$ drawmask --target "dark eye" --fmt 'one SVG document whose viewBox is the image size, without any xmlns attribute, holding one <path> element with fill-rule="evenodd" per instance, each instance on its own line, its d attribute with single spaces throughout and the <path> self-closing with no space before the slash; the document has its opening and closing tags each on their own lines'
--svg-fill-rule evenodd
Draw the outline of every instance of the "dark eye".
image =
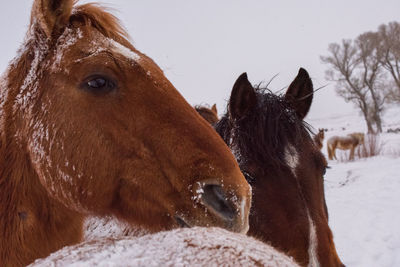
<svg viewBox="0 0 400 267">
<path fill-rule="evenodd" d="M 110 79 L 104 76 L 92 76 L 88 78 L 87 78 L 83 84 L 81 85 L 84 89 L 94 93 L 107 93 L 115 89 L 116 87 L 115 82 L 114 82 Z"/>
<path fill-rule="evenodd" d="M 102 88 L 107 85 L 107 80 L 106 80 L 102 78 L 95 78 L 97 79 L 90 80 L 87 85 L 91 88 L 98 89 L 98 88 Z"/>
<path fill-rule="evenodd" d="M 332 168 L 329 166 L 325 166 L 323 171 L 323 175 L 324 177 L 327 171 L 327 169 L 328 169 Z"/>
</svg>

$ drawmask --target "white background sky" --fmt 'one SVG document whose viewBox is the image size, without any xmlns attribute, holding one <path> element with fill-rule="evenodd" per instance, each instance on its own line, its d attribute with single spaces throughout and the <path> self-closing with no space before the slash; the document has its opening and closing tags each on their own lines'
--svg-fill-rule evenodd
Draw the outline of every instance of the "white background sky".
<svg viewBox="0 0 400 267">
<path fill-rule="evenodd" d="M 280 73 L 270 87 L 276 90 L 288 85 L 296 75 L 299 67 L 307 68 L 313 80 L 315 88 L 327 84 L 324 73 L 327 66 L 320 63 L 319 55 L 327 55 L 328 43 L 339 42 L 344 38 L 354 38 L 365 31 L 374 30 L 381 24 L 396 20 L 400 22 L 400 0 L 282 0 L 278 1 L 234 0 L 140 0 L 107 0 L 103 3 L 117 10 L 115 14 L 119 17 L 130 34 L 134 44 L 138 49 L 153 58 L 165 72 L 167 76 L 190 104 L 217 103 L 220 114 L 224 110 L 234 81 L 243 72 L 247 72 L 250 80 L 254 84 L 263 80 L 268 81 L 273 75 Z M 18 0 L 16 1 L 4 1 L 0 10 L 0 72 L 4 72 L 9 60 L 13 58 L 27 28 L 32 0 Z M 310 116 L 314 118 L 352 111 L 352 105 L 346 103 L 334 94 L 334 83 L 316 94 Z"/>
</svg>

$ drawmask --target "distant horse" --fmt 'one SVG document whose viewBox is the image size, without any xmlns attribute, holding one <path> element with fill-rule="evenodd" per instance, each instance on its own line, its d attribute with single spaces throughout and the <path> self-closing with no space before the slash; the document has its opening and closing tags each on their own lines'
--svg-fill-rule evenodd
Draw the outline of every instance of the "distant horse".
<svg viewBox="0 0 400 267">
<path fill-rule="evenodd" d="M 349 158 L 350 160 L 354 160 L 354 154 L 356 147 L 362 144 L 364 144 L 364 133 L 351 133 L 346 136 L 342 137 L 343 136 L 334 136 L 329 138 L 327 142 L 327 146 L 328 156 L 330 160 L 337 159 L 336 154 L 336 149 L 346 150 L 350 150 L 350 154 Z"/>
<path fill-rule="evenodd" d="M 105 239 L 98 241 L 90 241 L 74 246 L 63 248 L 45 259 L 39 260 L 29 267 L 64 266 L 95 266 L 99 265 L 108 266 L 203 266 L 242 266 L 299 267 L 294 261 L 285 255 L 268 245 L 242 234 L 232 233 L 219 228 L 200 228 L 196 227 L 157 233 L 136 238 Z"/>
<path fill-rule="evenodd" d="M 75 0 L 34 0 L 29 29 L 22 47 L 0 82 L 0 266 L 22 266 L 61 248 L 82 241 L 83 220 L 89 215 L 113 215 L 129 224 L 135 224 L 151 232 L 189 226 L 218 226 L 237 232 L 246 232 L 248 228 L 248 215 L 251 199 L 250 188 L 228 148 L 221 139 L 182 97 L 165 77 L 161 70 L 150 58 L 138 51 L 127 41 L 125 33 L 116 18 L 94 3 L 74 7 Z"/>
<path fill-rule="evenodd" d="M 265 89 L 254 89 L 248 80 L 246 74 L 242 74 L 233 86 L 227 112 L 215 126 L 217 131 L 229 146 L 236 157 L 241 169 L 248 181 L 252 185 L 253 195 L 249 234 L 258 238 L 287 253 L 303 266 L 343 266 L 336 252 L 332 234 L 328 224 L 328 212 L 325 201 L 323 176 L 327 167 L 327 163 L 319 148 L 314 142 L 311 136 L 307 125 L 303 120 L 310 108 L 313 97 L 313 87 L 312 82 L 308 74 L 303 68 L 299 72 L 284 96 L 277 96 Z"/>
<path fill-rule="evenodd" d="M 219 121 L 218 114 L 216 106 L 216 104 L 215 104 L 210 108 L 206 106 L 199 105 L 195 106 L 196 111 L 208 122 L 212 125 L 213 125 Z"/>
<path fill-rule="evenodd" d="M 315 134 L 313 138 L 315 143 L 317 147 L 321 150 L 323 146 L 324 134 L 325 130 L 323 129 L 319 129 L 319 131 L 316 135 Z"/>
</svg>

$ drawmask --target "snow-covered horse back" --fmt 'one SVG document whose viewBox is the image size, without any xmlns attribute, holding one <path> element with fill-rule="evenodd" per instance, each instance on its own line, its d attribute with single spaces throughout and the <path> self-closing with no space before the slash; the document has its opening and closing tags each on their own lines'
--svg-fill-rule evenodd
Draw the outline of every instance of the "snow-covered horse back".
<svg viewBox="0 0 400 267">
<path fill-rule="evenodd" d="M 82 222 L 87 215 L 112 215 L 150 231 L 165 230 L 183 226 L 218 226 L 237 232 L 246 232 L 248 228 L 248 216 L 251 200 L 250 188 L 228 148 L 215 132 L 182 97 L 165 77 L 159 67 L 148 57 L 135 49 L 126 39 L 126 34 L 115 17 L 96 4 L 76 5 L 74 0 L 35 0 L 33 4 L 30 27 L 23 45 L 1 80 L 0 91 L 0 262 L 2 266 L 23 266 L 40 257 L 44 257 L 64 246 L 75 244 L 82 240 Z"/>
<path fill-rule="evenodd" d="M 228 111 L 216 125 L 216 130 L 230 147 L 237 159 L 240 167 L 248 181 L 252 185 L 253 195 L 249 234 L 255 236 L 292 256 L 303 266 L 343 266 L 336 252 L 332 234 L 328 224 L 328 213 L 325 201 L 323 177 L 327 166 L 326 160 L 314 142 L 307 127 L 303 120 L 310 108 L 313 96 L 313 87 L 312 82 L 308 74 L 303 68 L 299 72 L 284 96 L 278 96 L 265 89 L 254 89 L 248 80 L 247 75 L 243 73 L 234 84 L 229 102 Z"/>
<path fill-rule="evenodd" d="M 87 242 L 74 246 L 64 248 L 45 259 L 37 261 L 29 267 L 66 266 L 122 266 L 143 266 L 147 267 L 156 266 L 253 266 L 280 267 L 299 267 L 292 259 L 268 245 L 242 234 L 233 233 L 219 228 L 203 228 L 195 227 L 157 233 L 136 238 L 108 239 Z"/>
</svg>

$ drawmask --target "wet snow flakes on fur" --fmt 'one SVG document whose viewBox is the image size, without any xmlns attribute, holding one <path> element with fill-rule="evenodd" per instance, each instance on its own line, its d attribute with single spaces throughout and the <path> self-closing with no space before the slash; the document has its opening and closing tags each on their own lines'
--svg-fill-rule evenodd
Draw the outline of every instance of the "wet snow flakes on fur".
<svg viewBox="0 0 400 267">
<path fill-rule="evenodd" d="M 101 217 L 91 216 L 85 220 L 83 230 L 84 228 L 84 241 L 90 241 L 105 238 L 118 238 L 130 236 L 135 237 L 143 236 L 150 233 L 143 229 L 138 226 L 134 227 L 114 217 Z"/>
<path fill-rule="evenodd" d="M 115 41 L 111 39 L 108 39 L 111 45 L 113 51 L 120 54 L 126 58 L 135 61 L 133 62 L 137 62 L 140 60 L 140 56 L 136 53 L 130 49 Z"/>
<path fill-rule="evenodd" d="M 3 115 L 3 107 L 6 100 L 8 90 L 7 89 L 8 84 L 7 73 L 9 72 L 7 72 L 1 76 L 0 79 L 0 131 L 1 131 L 3 123 L 4 116 Z"/>
<path fill-rule="evenodd" d="M 90 241 L 74 246 L 64 248 L 45 259 L 36 261 L 32 266 L 115 266 L 256 266 L 283 267 L 298 266 L 292 259 L 277 251 L 270 246 L 245 235 L 232 233 L 219 228 L 196 228 L 179 229 L 148 235 L 136 238 L 126 238 L 118 240 L 105 239 L 98 241 Z"/>
<path fill-rule="evenodd" d="M 19 107 L 19 108 L 25 112 L 28 111 L 29 106 L 33 101 L 37 94 L 38 79 L 37 78 L 40 67 L 45 57 L 48 52 L 48 46 L 47 42 L 45 38 L 35 38 L 34 35 L 33 30 L 35 26 L 35 22 L 31 27 L 31 29 L 27 34 L 23 45 L 19 52 L 20 55 L 15 58 L 13 62 L 17 62 L 20 56 L 25 53 L 27 49 L 31 49 L 30 53 L 33 53 L 33 59 L 30 66 L 27 76 L 26 76 L 18 94 L 16 97 L 15 102 Z M 34 38 L 33 45 L 29 47 L 28 45 Z"/>
<path fill-rule="evenodd" d="M 53 72 L 54 71 L 59 71 L 61 70 L 60 66 L 66 50 L 73 45 L 80 39 L 83 38 L 83 34 L 81 30 L 79 28 L 76 30 L 69 28 L 67 28 L 58 40 L 57 45 L 57 49 L 55 53 L 55 57 L 54 62 L 51 68 Z M 69 69 L 65 68 L 63 69 L 68 75 L 68 70 Z"/>
</svg>

